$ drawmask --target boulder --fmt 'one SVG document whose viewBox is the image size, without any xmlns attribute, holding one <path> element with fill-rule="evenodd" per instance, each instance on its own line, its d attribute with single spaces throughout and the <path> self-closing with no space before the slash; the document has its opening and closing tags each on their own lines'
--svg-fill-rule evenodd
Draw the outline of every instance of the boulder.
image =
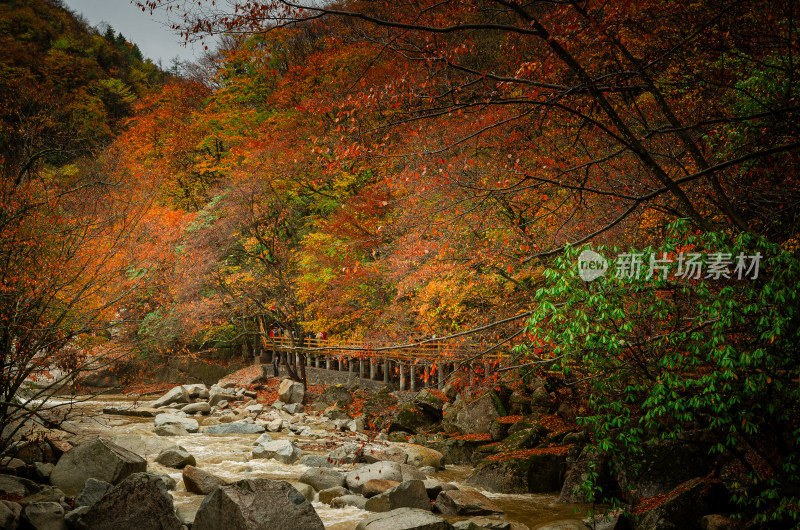
<svg viewBox="0 0 800 530">
<path fill-rule="evenodd" d="M 80 444 L 68 451 L 60 458 L 51 475 L 51 483 L 66 493 L 71 496 L 77 495 L 83 488 L 86 481 L 90 478 L 95 478 L 113 484 L 118 484 L 129 475 L 146 470 L 147 466 L 146 460 L 138 455 L 105 439 L 100 438 Z"/>
<path fill-rule="evenodd" d="M 481 463 L 467 479 L 467 483 L 476 485 L 490 491 L 500 493 L 543 493 L 560 491 L 563 483 L 562 477 L 567 455 L 552 451 L 552 452 L 539 454 L 528 457 L 494 460 L 488 459 Z"/>
<path fill-rule="evenodd" d="M 25 505 L 22 511 L 22 520 L 26 521 L 30 527 L 36 530 L 68 530 L 64 519 L 65 511 L 61 504 L 54 502 L 36 502 Z"/>
<path fill-rule="evenodd" d="M 298 403 L 302 403 L 305 396 L 305 391 L 301 383 L 287 379 L 283 379 L 280 384 L 278 391 L 278 396 L 281 402 L 288 404 Z"/>
<path fill-rule="evenodd" d="M 103 408 L 103 414 L 112 415 L 118 415 L 136 417 L 154 417 L 163 411 L 152 407 L 133 407 L 126 405 L 121 406 L 117 405 L 110 405 Z"/>
<path fill-rule="evenodd" d="M 222 393 L 217 393 L 211 395 L 208 402 L 209 406 L 213 407 L 218 405 L 222 402 L 232 402 L 238 400 L 240 397 L 234 394 Z"/>
<path fill-rule="evenodd" d="M 223 479 L 192 465 L 186 465 L 182 471 L 182 477 L 186 490 L 190 492 L 202 495 L 206 495 L 211 492 L 214 488 L 225 485 L 229 483 Z"/>
<path fill-rule="evenodd" d="M 33 479 L 40 483 L 49 483 L 49 478 L 55 466 L 51 463 L 35 462 L 32 466 L 31 471 L 31 475 Z"/>
<path fill-rule="evenodd" d="M 30 480 L 12 475 L 0 474 L 0 494 L 10 497 L 25 497 L 39 492 L 42 488 L 42 486 Z"/>
<path fill-rule="evenodd" d="M 309 485 L 304 483 L 292 481 L 288 483 L 293 487 L 310 502 L 313 502 L 315 493 L 315 490 Z"/>
<path fill-rule="evenodd" d="M 595 486 L 600 486 L 600 491 L 595 493 L 595 500 L 600 500 L 604 496 L 608 497 L 614 487 L 614 481 L 609 470 L 608 459 L 585 447 L 566 474 L 558 502 L 574 504 L 591 502 L 586 496 L 587 492 L 582 487 L 590 472 L 596 475 Z"/>
<path fill-rule="evenodd" d="M 328 456 L 322 455 L 303 455 L 299 461 L 299 465 L 303 465 L 309 467 L 336 467 L 336 464 L 330 460 Z"/>
<path fill-rule="evenodd" d="M 407 462 L 409 457 L 405 450 L 395 445 L 388 446 L 372 445 L 363 447 L 363 460 L 367 463 L 372 463 L 387 460 L 403 464 Z"/>
<path fill-rule="evenodd" d="M 273 441 L 272 437 L 268 434 L 269 433 L 264 432 L 255 440 L 254 445 L 260 445 L 268 442 Z"/>
<path fill-rule="evenodd" d="M 364 447 L 359 444 L 353 443 L 346 443 L 327 453 L 327 458 L 336 465 L 357 463 L 362 461 Z"/>
<path fill-rule="evenodd" d="M 525 416 L 531 413 L 531 399 L 515 391 L 510 395 L 509 402 L 508 411 L 510 415 L 520 415 Z"/>
<path fill-rule="evenodd" d="M 332 421 L 341 420 L 349 422 L 352 418 L 348 413 L 341 409 L 335 406 L 330 406 L 324 410 L 323 415 Z"/>
<path fill-rule="evenodd" d="M 342 508 L 348 506 L 356 507 L 362 510 L 366 510 L 365 506 L 368 499 L 367 499 L 361 495 L 347 494 L 334 498 L 329 504 L 334 508 Z"/>
<path fill-rule="evenodd" d="M 338 486 L 344 486 L 345 482 L 344 475 L 333 469 L 325 467 L 319 467 L 317 468 L 311 468 L 305 471 L 300 478 L 300 482 L 310 485 L 314 490 L 319 491 L 332 488 Z"/>
<path fill-rule="evenodd" d="M 105 481 L 92 478 L 88 478 L 81 492 L 75 497 L 74 504 L 75 508 L 82 506 L 90 507 L 98 501 L 113 488 L 112 484 Z"/>
<path fill-rule="evenodd" d="M 190 434 L 181 424 L 175 423 L 168 423 L 154 428 L 153 433 L 159 436 L 186 436 Z"/>
<path fill-rule="evenodd" d="M 255 530 L 265 528 L 293 528 L 313 530 L 323 530 L 323 523 L 309 501 L 287 482 L 264 479 L 247 479 L 217 488 L 205 498 L 197 512 L 192 530 L 217 530 L 221 528 L 228 530 Z"/>
<path fill-rule="evenodd" d="M 19 500 L 18 503 L 24 506 L 31 503 L 50 502 L 61 503 L 66 500 L 66 495 L 59 488 L 51 486 L 42 486 L 42 489 L 36 493 L 25 497 Z"/>
<path fill-rule="evenodd" d="M 547 414 L 550 410 L 552 406 L 552 402 L 549 394 L 545 388 L 542 386 L 533 390 L 530 402 L 530 408 L 533 413 L 543 414 Z"/>
<path fill-rule="evenodd" d="M 330 504 L 333 499 L 346 495 L 350 493 L 346 488 L 342 486 L 331 488 L 319 491 L 318 496 L 319 502 L 326 504 Z"/>
<path fill-rule="evenodd" d="M 270 432 L 277 432 L 281 430 L 283 424 L 283 420 L 281 418 L 277 418 L 277 419 L 272 420 L 268 423 L 266 428 Z"/>
<path fill-rule="evenodd" d="M 176 415 L 176 414 L 163 413 L 158 415 L 154 420 L 154 423 L 156 427 L 167 424 L 174 423 L 180 424 L 190 433 L 196 433 L 200 429 L 197 420 L 188 417 Z"/>
<path fill-rule="evenodd" d="M 189 394 L 183 386 L 176 386 L 165 394 L 148 404 L 149 407 L 156 408 L 163 407 L 175 403 L 190 403 L 190 398 Z"/>
<path fill-rule="evenodd" d="M 196 403 L 191 403 L 181 408 L 180 411 L 189 414 L 199 413 L 204 414 L 209 414 L 211 411 L 211 405 L 207 402 L 198 402 Z"/>
<path fill-rule="evenodd" d="M 145 473 L 136 473 L 129 476 L 110 491 L 78 518 L 76 527 L 80 530 L 117 530 L 125 528 L 140 530 L 181 530 L 181 523 L 175 514 L 172 498 L 161 479 L 156 476 Z"/>
<path fill-rule="evenodd" d="M 700 527 L 701 525 L 702 530 L 739 530 L 742 526 L 741 521 L 732 518 L 721 514 L 710 514 L 702 517 Z"/>
<path fill-rule="evenodd" d="M 499 397 L 495 393 L 490 391 L 478 399 L 468 403 L 458 412 L 456 422 L 460 431 L 465 434 L 471 434 L 488 433 L 491 424 L 493 420 L 506 414 Z"/>
<path fill-rule="evenodd" d="M 337 386 L 332 386 L 325 389 L 313 403 L 317 404 L 345 406 L 349 405 L 354 401 L 348 389 L 337 384 Z"/>
<path fill-rule="evenodd" d="M 414 444 L 401 444 L 400 446 L 404 452 L 408 455 L 406 463 L 416 467 L 422 467 L 429 466 L 438 469 L 444 468 L 443 461 L 444 455 L 437 450 Z"/>
<path fill-rule="evenodd" d="M 400 464 L 389 461 L 382 461 L 371 464 L 361 466 L 347 473 L 345 477 L 347 487 L 352 491 L 357 493 L 361 493 L 364 483 L 370 480 L 377 479 L 390 480 L 398 482 L 403 482 L 403 472 Z"/>
<path fill-rule="evenodd" d="M 448 515 L 466 516 L 475 515 L 485 515 L 503 513 L 502 509 L 484 495 L 476 491 L 466 490 L 451 490 L 440 492 L 435 501 L 435 508 L 443 514 Z"/>
<path fill-rule="evenodd" d="M 178 469 L 181 469 L 188 465 L 196 465 L 196 458 L 188 452 L 184 447 L 175 445 L 161 451 L 156 458 L 155 461 L 167 467 Z"/>
<path fill-rule="evenodd" d="M 304 408 L 303 403 L 293 403 L 291 404 L 287 404 L 283 406 L 283 410 L 289 414 L 297 414 L 303 412 Z"/>
<path fill-rule="evenodd" d="M 435 416 L 442 417 L 442 410 L 445 404 L 450 401 L 444 393 L 438 390 L 430 389 L 426 388 L 419 392 L 414 399 L 415 404 L 424 411 Z"/>
<path fill-rule="evenodd" d="M 5 529 L 12 530 L 16 529 L 22 512 L 22 507 L 20 504 L 6 500 L 0 500 L 0 528 Z"/>
<path fill-rule="evenodd" d="M 146 459 L 151 456 L 156 455 L 165 448 L 173 445 L 173 442 L 161 438 L 157 436 L 134 434 L 121 434 L 111 438 L 111 442 L 140 456 Z M 176 424 L 168 424 L 163 427 L 169 427 L 174 425 L 181 426 Z M 185 429 L 180 428 L 182 432 L 186 432 Z"/>
<path fill-rule="evenodd" d="M 262 433 L 266 430 L 264 427 L 253 423 L 247 423 L 243 421 L 235 421 L 228 423 L 204 427 L 202 432 L 206 434 L 249 434 Z"/>
<path fill-rule="evenodd" d="M 433 514 L 429 511 L 411 508 L 401 508 L 387 512 L 374 514 L 362 519 L 356 527 L 356 530 L 450 530 L 454 527 L 444 519 Z"/>
<path fill-rule="evenodd" d="M 372 479 L 363 484 L 362 490 L 362 495 L 367 498 L 370 498 L 383 493 L 400 484 L 399 482 L 390 480 L 380 479 Z"/>
<path fill-rule="evenodd" d="M 208 387 L 205 384 L 199 383 L 196 384 L 182 385 L 188 394 L 191 399 L 208 399 L 210 395 Z"/>
<path fill-rule="evenodd" d="M 170 491 L 175 490 L 177 485 L 177 481 L 168 474 L 154 471 L 146 471 L 142 474 L 149 476 L 162 482 L 165 488 Z"/>
<path fill-rule="evenodd" d="M 285 464 L 291 464 L 297 461 L 303 453 L 296 445 L 288 440 L 277 440 L 268 442 L 255 447 L 252 453 L 252 457 L 258 459 L 274 459 Z"/>
<path fill-rule="evenodd" d="M 436 418 L 420 409 L 413 403 L 406 403 L 401 408 L 393 420 L 389 430 L 392 432 L 401 430 L 416 433 L 421 433 L 427 430 L 432 425 L 437 422 Z"/>
<path fill-rule="evenodd" d="M 431 510 L 431 505 L 423 481 L 419 480 L 411 480 L 402 483 L 384 492 L 369 499 L 364 507 L 369 511 L 382 512 L 394 510 L 400 508 L 415 508 L 423 510 Z"/>
</svg>

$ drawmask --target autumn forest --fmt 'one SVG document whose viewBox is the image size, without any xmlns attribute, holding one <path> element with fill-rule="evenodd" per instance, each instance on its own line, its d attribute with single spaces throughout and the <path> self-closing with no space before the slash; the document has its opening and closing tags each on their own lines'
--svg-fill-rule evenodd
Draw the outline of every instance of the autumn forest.
<svg viewBox="0 0 800 530">
<path fill-rule="evenodd" d="M 96 29 L 56 0 L 0 1 L 0 424 L 37 413 L 10 398 L 42 374 L 61 373 L 41 397 L 49 397 L 91 365 L 135 364 L 140 378 L 171 356 L 201 357 L 219 364 L 250 358 L 269 346 L 273 329 L 297 339 L 298 351 L 309 336 L 398 345 L 451 337 L 449 344 L 470 346 L 482 372 L 454 374 L 454 385 L 490 387 L 541 376 L 567 401 L 595 451 L 619 457 L 648 440 L 672 440 L 701 429 L 708 452 L 732 463 L 712 471 L 730 487 L 733 511 L 754 527 L 788 528 L 800 523 L 800 167 L 800 47 L 796 1 L 562 1 L 464 0 L 435 2 L 138 0 L 138 8 L 170 13 L 174 32 L 208 49 L 200 61 L 160 68 L 113 27 Z M 589 473 L 585 488 L 600 488 L 602 476 Z M 374 356 L 367 346 L 357 356 Z"/>
</svg>

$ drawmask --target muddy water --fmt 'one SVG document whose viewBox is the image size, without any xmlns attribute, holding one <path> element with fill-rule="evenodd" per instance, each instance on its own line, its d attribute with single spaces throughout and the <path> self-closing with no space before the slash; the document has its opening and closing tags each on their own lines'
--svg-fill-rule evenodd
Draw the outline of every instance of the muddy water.
<svg viewBox="0 0 800 530">
<path fill-rule="evenodd" d="M 258 434 L 209 435 L 196 433 L 185 436 L 162 438 L 185 448 L 196 458 L 197 466 L 218 476 L 232 481 L 244 478 L 266 478 L 297 482 L 307 466 L 282 464 L 271 460 L 249 459 Z M 519 495 L 499 494 L 481 491 L 499 505 L 506 512 L 501 516 L 493 516 L 497 520 L 522 522 L 532 530 L 546 523 L 568 519 L 579 519 L 585 516 L 587 506 L 558 504 L 556 494 L 531 494 Z M 103 407 L 109 405 L 119 405 L 131 401 L 124 396 L 104 396 L 81 406 L 81 413 L 66 425 L 82 438 L 101 436 L 109 438 L 121 434 L 135 434 L 160 438 L 152 433 L 153 419 L 99 414 Z M 313 505 L 327 528 L 334 530 L 350 530 L 371 513 L 355 508 L 336 509 L 315 501 Z M 177 483 L 177 487 L 172 493 L 176 509 L 197 510 L 204 497 L 186 492 L 180 471 L 162 466 L 154 461 L 156 454 L 147 455 L 148 469 L 170 475 Z M 462 489 L 477 489 L 464 483 L 473 468 L 466 466 L 448 466 L 432 476 L 444 482 L 452 482 Z M 320 441 L 279 433 L 269 433 L 273 439 L 291 439 L 301 446 L 318 446 Z M 325 454 L 326 450 L 312 450 L 304 452 Z M 467 518 L 447 517 L 452 522 Z"/>
</svg>

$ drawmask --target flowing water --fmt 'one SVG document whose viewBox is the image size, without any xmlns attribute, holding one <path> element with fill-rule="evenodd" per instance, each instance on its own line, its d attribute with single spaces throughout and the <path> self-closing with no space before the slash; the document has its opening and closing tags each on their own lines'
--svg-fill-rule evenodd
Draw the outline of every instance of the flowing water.
<svg viewBox="0 0 800 530">
<path fill-rule="evenodd" d="M 99 414 L 104 406 L 130 404 L 131 400 L 125 396 L 105 396 L 80 405 L 81 413 L 65 425 L 83 438 L 102 436 L 108 438 L 122 434 L 134 434 L 158 439 L 182 446 L 195 457 L 198 467 L 230 481 L 246 478 L 267 478 L 297 482 L 307 466 L 282 464 L 273 460 L 249 459 L 258 434 L 211 435 L 199 433 L 173 437 L 159 437 L 153 433 L 153 419 Z M 495 520 L 523 522 L 532 530 L 543 524 L 566 519 L 579 519 L 585 516 L 588 506 L 557 504 L 557 494 L 500 494 L 482 491 L 506 512 L 501 516 L 492 516 Z M 354 507 L 336 508 L 314 501 L 313 505 L 327 528 L 337 530 L 350 530 L 371 513 Z M 147 455 L 148 469 L 169 475 L 177 481 L 177 488 L 171 492 L 176 509 L 197 510 L 204 497 L 186 491 L 183 484 L 181 472 L 155 463 L 156 453 Z M 432 476 L 444 482 L 452 482 L 461 489 L 476 489 L 464 482 L 473 469 L 468 466 L 448 466 Z M 273 439 L 289 438 L 302 446 L 319 446 L 319 441 L 281 433 L 269 433 Z M 326 454 L 327 450 L 305 450 L 306 454 Z M 468 518 L 462 517 L 445 517 L 452 522 Z"/>
</svg>

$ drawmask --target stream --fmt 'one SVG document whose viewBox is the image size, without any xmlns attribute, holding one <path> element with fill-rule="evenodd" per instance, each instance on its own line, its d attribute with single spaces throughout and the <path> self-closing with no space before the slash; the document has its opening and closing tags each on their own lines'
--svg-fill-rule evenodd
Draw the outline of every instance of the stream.
<svg viewBox="0 0 800 530">
<path fill-rule="evenodd" d="M 111 405 L 133 405 L 133 399 L 123 395 L 105 395 L 78 405 L 78 413 L 64 425 L 81 440 L 101 436 L 109 439 L 122 434 L 139 435 L 173 443 L 182 446 L 196 458 L 196 466 L 227 480 L 233 481 L 245 478 L 265 478 L 296 482 L 308 467 L 297 464 L 288 465 L 271 460 L 250 458 L 258 434 L 213 434 L 195 433 L 184 436 L 159 437 L 153 433 L 153 418 L 144 418 L 101 414 L 102 408 Z M 478 490 L 496 503 L 506 512 L 502 515 L 490 517 L 495 520 L 522 523 L 532 530 L 548 523 L 585 518 L 589 506 L 557 503 L 558 494 L 501 494 Z M 313 505 L 326 527 L 333 530 L 353 530 L 359 521 L 372 513 L 353 507 L 335 508 L 314 500 Z M 185 491 L 181 470 L 166 467 L 154 461 L 158 451 L 146 455 L 149 470 L 170 475 L 177 483 L 176 489 L 171 492 L 176 510 L 195 511 L 205 497 Z M 443 482 L 452 482 L 460 489 L 478 489 L 464 482 L 472 470 L 472 466 L 449 466 L 431 476 Z M 330 448 L 320 447 L 320 440 L 279 432 L 269 434 L 274 440 L 289 439 L 304 448 L 304 454 L 326 454 Z M 451 523 L 469 518 L 446 516 Z M 343 465 L 342 470 L 347 471 L 348 467 Z"/>
</svg>

